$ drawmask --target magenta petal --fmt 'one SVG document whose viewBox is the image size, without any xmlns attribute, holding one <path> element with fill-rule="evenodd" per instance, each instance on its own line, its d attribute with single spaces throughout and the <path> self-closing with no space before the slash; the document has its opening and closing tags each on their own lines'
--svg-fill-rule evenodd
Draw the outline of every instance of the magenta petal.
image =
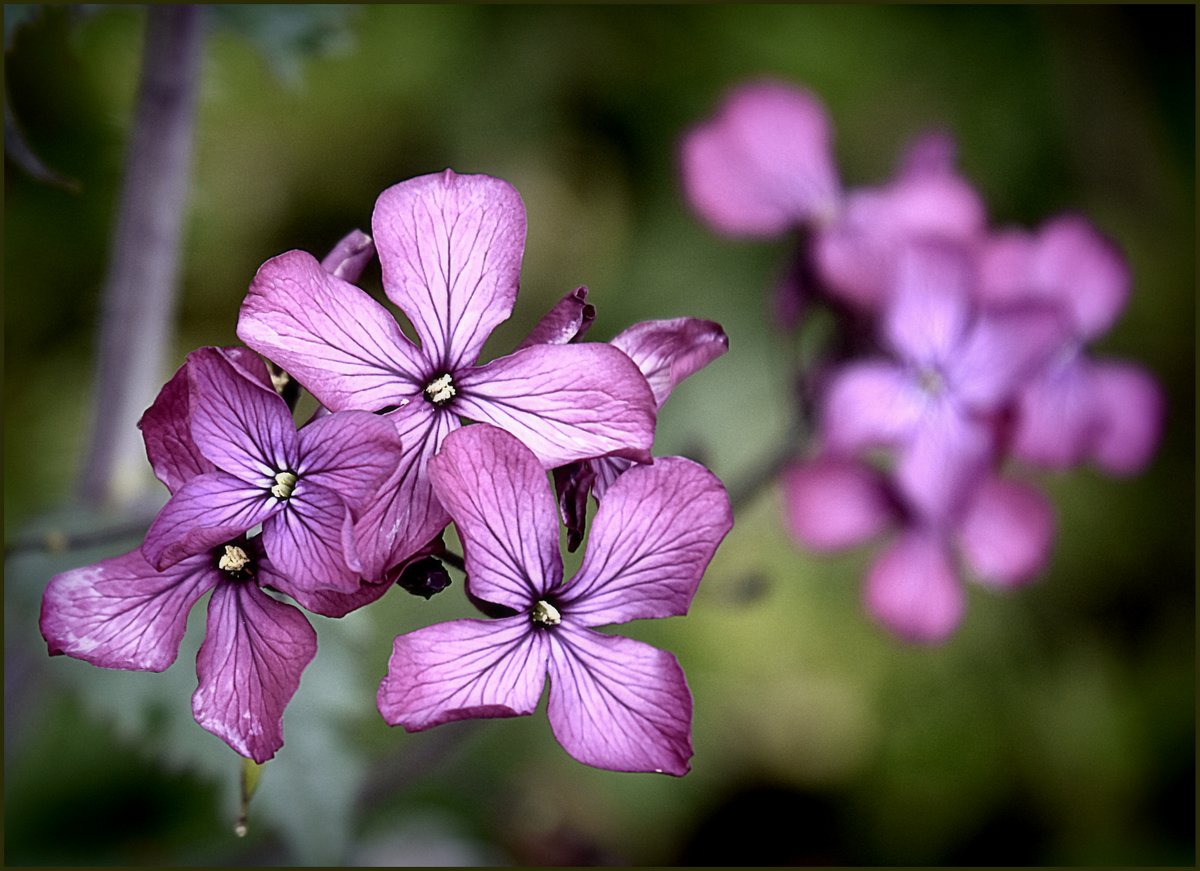
<svg viewBox="0 0 1200 871">
<path fill-rule="evenodd" d="M 978 581 L 988 586 L 1011 587 L 1027 582 L 1043 569 L 1048 561 L 1053 541 L 1055 524 L 1053 508 L 1045 496 L 1033 487 L 1017 482 L 991 477 L 981 483 L 958 529 L 959 543 L 964 559 Z"/>
<path fill-rule="evenodd" d="M 1062 319 L 1049 308 L 1029 306 L 981 315 L 945 369 L 946 378 L 958 398 L 966 405 L 978 411 L 991 411 L 1013 398 L 1020 387 L 1062 349 L 1066 336 Z"/>
<path fill-rule="evenodd" d="M 971 317 L 970 280 L 969 263 L 964 253 L 949 246 L 923 244 L 905 246 L 898 258 L 892 295 L 884 317 L 883 327 L 886 338 L 899 357 L 913 364 L 932 366 L 943 364 L 952 356 L 964 337 Z"/>
<path fill-rule="evenodd" d="M 593 473 L 592 494 L 598 502 L 620 475 L 633 465 L 632 461 L 619 457 L 602 457 L 587 461 L 592 468 Z"/>
<path fill-rule="evenodd" d="M 535 710 L 545 684 L 548 654 L 547 634 L 534 629 L 527 614 L 494 620 L 461 620 L 429 626 L 396 638 L 385 678 L 381 681 L 376 702 L 385 721 L 414 732 L 455 720 L 528 715 Z"/>
<path fill-rule="evenodd" d="M 218 573 L 208 554 L 192 557 L 157 573 L 138 550 L 129 553 L 53 576 L 42 599 L 40 626 L 51 655 L 64 654 L 104 667 L 160 672 L 176 660 L 191 606 L 218 581 Z"/>
<path fill-rule="evenodd" d="M 630 327 L 614 337 L 611 343 L 624 352 L 634 361 L 651 386 L 657 404 L 660 408 L 677 384 L 728 351 L 728 337 L 717 323 L 691 318 L 641 322 Z"/>
<path fill-rule="evenodd" d="M 366 266 L 375 257 L 375 246 L 371 237 L 359 230 L 353 230 L 340 240 L 321 262 L 322 268 L 327 272 L 344 281 L 351 283 L 357 282 Z"/>
<path fill-rule="evenodd" d="M 620 771 L 665 773 L 681 777 L 690 770 L 692 699 L 682 669 L 674 655 L 633 639 L 605 635 L 564 622 L 550 634 L 550 687 L 548 715 L 556 739 L 574 759 L 595 767 Z"/>
<path fill-rule="evenodd" d="M 956 577 L 945 549 L 933 536 L 922 532 L 909 532 L 902 536 L 880 555 L 869 572 L 864 592 L 865 605 L 874 618 L 906 641 L 924 643 L 938 643 L 948 638 L 958 626 L 965 612 L 966 595 Z"/>
<path fill-rule="evenodd" d="M 260 763 L 270 759 L 283 744 L 281 715 L 298 688 L 302 672 L 315 655 L 317 646 L 316 634 L 300 610 L 272 599 L 251 582 L 229 582 L 218 584 L 209 603 L 207 634 L 197 657 L 199 683 L 192 699 L 194 717 L 202 727 L 221 738 L 237 752 Z"/>
<path fill-rule="evenodd" d="M 963 415 L 953 403 L 942 401 L 931 403 L 909 442 L 901 449 L 895 475 L 900 491 L 926 521 L 937 523 L 950 520 L 964 505 L 972 489 L 987 471 L 995 448 L 995 432 L 986 423 Z"/>
<path fill-rule="evenodd" d="M 765 81 L 742 85 L 729 92 L 715 116 L 687 133 L 681 146 L 682 187 L 690 205 L 718 232 L 735 235 L 764 236 L 777 235 L 798 224 L 827 217 L 836 207 L 839 185 L 833 160 L 831 123 L 818 97 L 801 88 L 779 82 Z"/>
<path fill-rule="evenodd" d="M 344 592 L 334 589 L 312 589 L 296 583 L 290 578 L 278 571 L 268 560 L 260 559 L 256 566 L 256 579 L 261 586 L 275 589 L 289 596 L 307 611 L 329 617 L 339 618 L 379 599 L 394 585 L 390 582 L 372 583 L 361 583 L 353 592 Z"/>
<path fill-rule="evenodd" d="M 910 374 L 892 363 L 868 360 L 844 365 L 835 372 L 826 390 L 821 415 L 821 433 L 828 447 L 836 452 L 853 452 L 866 447 L 890 446 L 908 438 L 924 411 L 929 397 L 914 384 Z"/>
<path fill-rule="evenodd" d="M 652 466 L 635 466 L 620 476 L 607 493 L 594 518 L 586 555 L 577 575 L 567 583 L 558 599 L 560 610 L 578 625 L 592 626 L 685 614 L 706 567 L 733 523 L 728 497 L 719 479 L 701 465 L 680 457 L 658 458 Z"/>
<path fill-rule="evenodd" d="M 657 408 L 646 381 L 629 357 L 609 344 L 588 343 L 584 344 L 533 346 L 465 372 L 457 381 L 460 390 L 454 409 L 465 417 L 495 425 L 515 435 L 536 454 L 547 469 L 576 460 L 607 455 L 621 456 L 640 462 L 649 462 Z"/>
<path fill-rule="evenodd" d="M 385 308 L 360 289 L 327 273 L 310 254 L 292 250 L 262 264 L 241 307 L 237 335 L 247 344 L 285 369 L 331 410 L 358 409 L 373 411 L 406 403 L 420 393 L 428 366 Z"/>
<path fill-rule="evenodd" d="M 823 457 L 808 462 L 792 465 L 783 474 L 781 483 L 783 491 L 785 520 L 788 530 L 801 545 L 814 551 L 835 551 L 861 544 L 884 530 L 897 520 L 897 510 L 889 496 L 883 476 L 870 467 L 858 462 L 834 457 Z"/>
<path fill-rule="evenodd" d="M 567 294 L 547 312 L 524 340 L 517 346 L 516 350 L 540 344 L 565 344 L 580 340 L 587 332 L 595 317 L 595 307 L 586 301 L 588 290 L 584 285 Z"/>
<path fill-rule="evenodd" d="M 265 489 L 248 485 L 228 473 L 218 471 L 198 476 L 188 481 L 162 508 L 148 530 L 141 551 L 151 565 L 161 570 L 185 557 L 199 553 L 229 540 L 263 522 L 280 508 L 281 503 Z"/>
<path fill-rule="evenodd" d="M 264 523 L 262 537 L 267 554 L 278 571 L 290 578 L 295 586 L 312 590 L 329 588 L 346 593 L 356 592 L 360 578 L 358 572 L 348 565 L 343 544 L 343 531 L 349 524 L 349 511 L 344 501 L 333 491 L 312 483 L 302 481 L 296 485 L 294 493 L 286 502 L 286 507 Z"/>
<path fill-rule="evenodd" d="M 385 417 L 360 411 L 344 411 L 321 417 L 298 432 L 300 461 L 296 470 L 300 480 L 334 490 L 353 506 L 363 499 L 399 462 L 402 452 L 401 440 L 392 422 Z"/>
<path fill-rule="evenodd" d="M 1166 408 L 1166 400 L 1162 390 L 1154 378 L 1139 366 L 1117 361 L 1101 361 L 1091 365 L 1098 419 L 1098 430 L 1092 458 L 1103 470 L 1115 475 L 1130 475 L 1141 471 L 1150 461 L 1161 437 Z"/>
<path fill-rule="evenodd" d="M 429 461 L 428 474 L 439 500 L 453 518 L 463 543 L 470 591 L 483 600 L 524 611 L 561 582 L 562 573 L 557 514 L 547 475 L 534 455 L 511 434 L 491 426 L 475 425 L 457 430 L 446 438 L 439 453 Z"/>
<path fill-rule="evenodd" d="M 385 293 L 406 314 L 417 332 L 426 359 L 445 372 L 473 364 L 492 329 L 510 315 L 516 296 L 526 232 L 525 208 L 519 194 L 508 182 L 484 175 L 460 175 L 450 171 L 422 176 L 394 185 L 379 195 L 371 221 L 380 259 Z"/>
<path fill-rule="evenodd" d="M 1099 337 L 1111 327 L 1126 304 L 1131 284 L 1129 267 L 1115 245 L 1082 216 L 1067 214 L 1051 219 L 1040 229 L 1034 247 L 1029 279 L 1042 298 L 1065 306 L 1070 313 L 1073 333 L 1084 340 Z"/>
<path fill-rule="evenodd" d="M 1085 460 L 1095 441 L 1097 422 L 1095 389 L 1090 367 L 1080 355 L 1073 355 L 1067 359 L 1051 363 L 1022 389 L 1018 397 L 1018 412 L 1012 450 L 1014 455 L 1028 462 L 1050 469 L 1065 470 L 1074 467 Z"/>
<path fill-rule="evenodd" d="M 191 428 L 188 366 L 186 362 L 161 389 L 153 404 L 145 412 L 137 425 L 142 432 L 148 458 L 157 477 L 174 493 L 193 477 L 217 470 L 212 462 L 201 452 L 192 435 Z"/>
</svg>

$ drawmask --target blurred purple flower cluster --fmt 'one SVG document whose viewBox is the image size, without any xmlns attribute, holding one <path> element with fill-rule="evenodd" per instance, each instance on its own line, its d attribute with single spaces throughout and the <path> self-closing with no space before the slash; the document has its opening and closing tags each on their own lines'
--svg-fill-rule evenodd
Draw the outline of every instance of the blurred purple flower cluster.
<svg viewBox="0 0 1200 871">
<path fill-rule="evenodd" d="M 908 147 L 893 178 L 880 187 L 843 190 L 834 161 L 832 123 L 816 95 L 791 84 L 765 80 L 732 88 L 714 114 L 685 134 L 680 154 L 686 200 L 713 230 L 729 236 L 755 238 L 796 236 L 794 259 L 775 292 L 775 318 L 784 328 L 796 327 L 812 308 L 823 305 L 837 318 L 838 337 L 807 377 L 816 423 L 813 441 L 783 477 L 786 526 L 801 545 L 815 551 L 836 551 L 887 536 L 867 576 L 863 600 L 873 617 L 902 638 L 919 642 L 942 642 L 958 628 L 967 605 L 960 574 L 994 589 L 1025 584 L 1046 567 L 1054 539 L 1054 512 L 1046 496 L 1026 480 L 1031 469 L 1065 470 L 1089 462 L 1108 474 L 1131 475 L 1146 466 L 1159 440 L 1165 402 L 1156 381 L 1135 363 L 1091 357 L 1087 346 L 1110 330 L 1130 292 L 1130 271 L 1118 250 L 1085 217 L 1069 214 L 1052 218 L 1036 231 L 990 228 L 982 196 L 955 169 L 955 142 L 942 131 L 927 134 Z"/>
<path fill-rule="evenodd" d="M 352 232 L 321 262 L 301 250 L 278 255 L 259 268 L 242 307 L 237 334 L 249 347 L 197 349 L 165 387 L 139 423 L 153 470 L 172 493 L 137 551 L 53 577 L 43 597 L 41 628 L 51 654 L 67 654 L 103 667 L 161 671 L 176 659 L 191 607 L 210 589 L 207 634 L 199 653 L 193 711 L 198 722 L 243 755 L 263 763 L 283 745 L 281 717 L 318 645 L 304 612 L 271 594 L 284 594 L 311 613 L 337 618 L 379 599 L 395 583 L 425 598 L 445 587 L 443 532 L 453 520 L 463 544 L 469 599 L 495 620 L 455 620 L 398 637 L 377 703 L 387 722 L 414 731 L 457 719 L 530 714 L 550 673 L 549 719 L 559 741 L 573 757 L 596 767 L 683 775 L 690 767 L 692 698 L 675 656 L 635 640 L 597 633 L 594 627 L 686 613 L 701 577 L 733 520 L 725 488 L 711 472 L 688 459 L 651 457 L 657 413 L 674 385 L 728 350 L 720 326 L 688 317 L 636 324 L 608 343 L 579 343 L 595 315 L 584 287 L 565 295 L 512 354 L 478 365 L 482 344 L 515 305 L 526 227 L 524 206 L 514 188 L 499 179 L 445 172 L 393 185 L 378 198 L 372 222 L 374 238 Z M 583 534 L 588 493 L 602 499 L 581 571 L 564 583 L 551 469 L 574 549 Z M 353 284 L 377 252 L 386 294 L 412 324 L 420 344 L 408 339 L 388 309 Z M 293 378 L 322 404 L 297 430 Z"/>
</svg>

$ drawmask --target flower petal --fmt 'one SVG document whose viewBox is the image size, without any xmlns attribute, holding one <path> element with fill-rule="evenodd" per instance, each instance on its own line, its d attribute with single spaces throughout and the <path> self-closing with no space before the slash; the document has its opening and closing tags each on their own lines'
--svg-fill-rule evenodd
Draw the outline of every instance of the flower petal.
<svg viewBox="0 0 1200 871">
<path fill-rule="evenodd" d="M 353 284 L 357 282 L 366 266 L 376 256 L 374 241 L 365 233 L 357 229 L 352 231 L 340 240 L 321 262 L 322 269 L 340 279 Z"/>
<path fill-rule="evenodd" d="M 153 404 L 147 409 L 137 424 L 142 433 L 148 458 L 156 476 L 173 493 L 180 489 L 189 479 L 216 470 L 216 466 L 203 454 L 192 436 L 191 427 L 188 364 L 184 363 L 161 389 Z"/>
<path fill-rule="evenodd" d="M 405 404 L 420 393 L 429 366 L 404 334 L 391 314 L 362 290 L 327 273 L 310 254 L 292 250 L 261 265 L 241 307 L 237 332 L 242 341 L 279 365 L 301 382 L 321 403 L 333 410 L 358 409 L 372 411 Z"/>
<path fill-rule="evenodd" d="M 772 236 L 802 223 L 822 219 L 835 209 L 840 188 L 833 159 L 831 122 L 820 100 L 808 90 L 780 82 L 762 81 L 739 86 L 728 92 L 716 114 L 684 135 L 681 150 L 682 183 L 686 197 L 693 209 L 719 233 L 749 236 Z"/>
<path fill-rule="evenodd" d="M 262 538 L 267 554 L 278 571 L 291 579 L 294 587 L 310 590 L 332 589 L 345 593 L 354 593 L 358 588 L 360 578 L 358 572 L 348 565 L 343 543 L 343 534 L 351 522 L 346 502 L 335 492 L 315 483 L 305 481 L 297 484 L 293 495 L 286 500 L 284 509 L 267 520 L 263 525 Z"/>
<path fill-rule="evenodd" d="M 867 447 L 895 445 L 908 437 L 924 412 L 929 397 L 919 390 L 905 370 L 889 362 L 878 360 L 868 360 L 844 365 L 835 371 L 826 389 L 821 416 L 821 432 L 827 447 L 836 452 L 854 452 Z"/>
<path fill-rule="evenodd" d="M 884 315 L 883 328 L 886 341 L 902 360 L 924 367 L 942 366 L 953 356 L 964 337 L 971 317 L 971 291 L 969 263 L 964 253 L 947 245 L 915 244 L 905 245 L 898 257 L 892 294 Z"/>
<path fill-rule="evenodd" d="M 1126 304 L 1131 288 L 1131 276 L 1128 264 L 1113 242 L 1104 236 L 1085 217 L 1067 214 L 1050 219 L 1038 232 L 1032 257 L 1030 283 L 1040 291 L 1039 297 L 1065 306 L 1070 315 L 1072 330 L 1077 337 L 1086 340 L 1100 337 L 1113 325 Z"/>
<path fill-rule="evenodd" d="M 195 602 L 216 583 L 219 577 L 209 554 L 194 556 L 157 573 L 138 550 L 53 576 L 42 599 L 40 626 L 51 655 L 66 654 L 98 666 L 160 672 L 175 661 L 186 627 L 188 613 Z"/>
<path fill-rule="evenodd" d="M 936 524 L 951 520 L 963 507 L 973 488 L 988 470 L 996 445 L 996 433 L 987 423 L 963 415 L 954 404 L 946 401 L 931 402 L 908 443 L 901 448 L 895 475 L 899 490 L 924 520 Z"/>
<path fill-rule="evenodd" d="M 921 643 L 938 643 L 947 639 L 961 622 L 966 606 L 966 595 L 955 575 L 944 547 L 930 533 L 911 531 L 902 536 L 883 552 L 870 569 L 864 591 L 865 606 L 875 619 L 906 641 Z"/>
<path fill-rule="evenodd" d="M 548 655 L 546 633 L 534 629 L 527 614 L 495 620 L 460 620 L 430 626 L 395 638 L 387 673 L 378 690 L 377 705 L 385 721 L 411 732 L 462 719 L 522 716 L 534 712 L 544 688 Z"/>
<path fill-rule="evenodd" d="M 660 408 L 676 385 L 715 359 L 728 351 L 728 338 L 722 328 L 714 322 L 690 318 L 641 322 L 628 328 L 613 338 L 611 343 L 629 356 L 636 364 L 649 383 Z"/>
<path fill-rule="evenodd" d="M 962 402 L 977 411 L 992 411 L 1013 398 L 1019 388 L 1064 347 L 1067 336 L 1064 322 L 1052 308 L 1031 305 L 986 313 L 977 318 L 967 336 L 946 368 L 946 378 L 955 394 Z"/>
<path fill-rule="evenodd" d="M 567 548 L 569 552 L 574 552 L 582 541 L 586 523 L 587 500 L 595 481 L 595 474 L 592 461 L 584 460 L 557 467 L 552 470 L 554 485 L 558 500 L 560 515 L 567 532 Z"/>
<path fill-rule="evenodd" d="M 672 654 L 628 638 L 607 635 L 564 623 L 550 632 L 550 688 L 548 714 L 556 739 L 573 758 L 592 766 L 609 770 L 665 773 L 681 777 L 690 770 L 692 699 L 680 664 Z"/>
<path fill-rule="evenodd" d="M 1099 422 L 1099 428 L 1093 451 L 1093 460 L 1105 471 L 1114 475 L 1130 475 L 1140 472 L 1150 461 L 1160 441 L 1166 410 L 1166 400 L 1161 388 L 1152 376 L 1139 366 L 1115 360 L 1094 362 L 1092 369 Z"/>
<path fill-rule="evenodd" d="M 191 701 L 195 718 L 202 727 L 221 738 L 237 752 L 260 763 L 270 759 L 283 744 L 282 717 L 285 707 L 297 690 L 303 670 L 315 656 L 317 645 L 316 634 L 298 608 L 274 600 L 251 582 L 228 582 L 217 585 L 209 604 L 207 634 L 197 657 L 199 683 Z"/>
<path fill-rule="evenodd" d="M 587 286 L 581 286 L 566 295 L 547 312 L 524 340 L 517 346 L 516 350 L 540 344 L 565 344 L 580 340 L 587 332 L 595 317 L 595 307 L 586 301 L 588 290 Z"/>
<path fill-rule="evenodd" d="M 160 511 L 148 530 L 141 551 L 151 565 L 161 570 L 188 556 L 200 553 L 244 533 L 268 518 L 280 508 L 281 503 L 263 488 L 249 486 L 239 479 L 224 472 L 216 471 L 193 478 L 177 491 Z"/>
<path fill-rule="evenodd" d="M 814 551 L 836 551 L 861 544 L 883 531 L 898 519 L 898 511 L 883 476 L 867 465 L 851 460 L 828 456 L 793 465 L 784 471 L 782 481 L 786 527 L 799 544 Z"/>
<path fill-rule="evenodd" d="M 562 581 L 562 566 L 556 510 L 546 474 L 533 454 L 508 432 L 486 425 L 464 427 L 446 437 L 440 452 L 429 461 L 428 474 L 438 498 L 454 520 L 463 544 L 470 591 L 483 600 L 524 611 Z"/>
<path fill-rule="evenodd" d="M 438 370 L 451 372 L 473 363 L 493 327 L 508 318 L 515 301 L 526 232 L 525 208 L 519 194 L 508 182 L 484 175 L 460 175 L 448 170 L 407 180 L 384 191 L 377 200 L 371 224 L 378 249 L 385 293 L 407 315 L 418 335 L 425 356 Z"/>
<path fill-rule="evenodd" d="M 992 476 L 980 484 L 958 529 L 959 543 L 964 559 L 978 581 L 990 587 L 1013 587 L 1033 579 L 1046 566 L 1053 542 L 1055 522 L 1053 508 L 1045 496 L 1031 486 Z"/>
<path fill-rule="evenodd" d="M 649 462 L 657 409 L 648 384 L 631 360 L 622 352 L 608 344 L 588 343 L 584 344 L 533 346 L 467 371 L 457 382 L 460 394 L 455 401 L 455 411 L 471 419 L 491 423 L 515 435 L 536 454 L 547 469 L 580 459 L 609 455 L 622 456 L 640 462 Z"/>
<path fill-rule="evenodd" d="M 1012 450 L 1014 455 L 1026 461 L 1045 468 L 1064 470 L 1074 467 L 1085 460 L 1095 441 L 1098 420 L 1095 392 L 1090 365 L 1077 353 L 1064 359 L 1053 362 L 1026 384 L 1018 395 L 1018 411 Z"/>
<path fill-rule="evenodd" d="M 653 465 L 635 467 L 622 474 L 607 493 L 594 518 L 587 553 L 577 575 L 565 585 L 557 601 L 564 618 L 578 625 L 594 626 L 645 618 L 674 616 L 686 613 L 701 578 L 722 539 L 734 525 L 727 493 L 718 478 L 698 463 L 679 457 L 658 458 Z"/>
<path fill-rule="evenodd" d="M 299 431 L 299 461 L 296 469 L 299 479 L 335 491 L 352 506 L 356 506 L 400 461 L 402 453 L 401 441 L 393 422 L 381 416 L 360 411 L 342 411 L 317 419 Z"/>
<path fill-rule="evenodd" d="M 307 611 L 329 617 L 338 618 L 379 599 L 394 585 L 390 582 L 372 583 L 362 582 L 353 592 L 344 592 L 334 589 L 313 589 L 297 584 L 278 570 L 269 560 L 261 559 L 256 563 L 256 579 L 261 586 L 279 591 L 289 596 Z"/>
</svg>

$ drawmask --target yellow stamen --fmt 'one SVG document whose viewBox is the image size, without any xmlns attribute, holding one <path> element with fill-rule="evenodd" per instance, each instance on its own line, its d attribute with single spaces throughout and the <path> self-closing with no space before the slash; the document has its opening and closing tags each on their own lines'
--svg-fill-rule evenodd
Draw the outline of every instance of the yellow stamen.
<svg viewBox="0 0 1200 871">
<path fill-rule="evenodd" d="M 431 401 L 437 404 L 442 404 L 448 401 L 456 395 L 456 391 L 453 385 L 451 376 L 448 374 L 443 374 L 430 383 L 425 389 L 425 392 Z"/>
<path fill-rule="evenodd" d="M 544 600 L 540 600 L 535 604 L 531 614 L 532 621 L 546 627 L 558 625 L 561 621 L 561 614 L 553 605 Z"/>
<path fill-rule="evenodd" d="M 239 547 L 230 545 L 226 545 L 224 555 L 220 557 L 218 564 L 218 568 L 232 574 L 239 572 L 243 569 L 250 563 L 250 559 L 243 549 Z"/>
<path fill-rule="evenodd" d="M 290 497 L 297 481 L 297 476 L 293 473 L 289 471 L 284 471 L 277 473 L 274 477 L 276 484 L 270 488 L 271 494 L 277 498 L 284 499 Z"/>
</svg>

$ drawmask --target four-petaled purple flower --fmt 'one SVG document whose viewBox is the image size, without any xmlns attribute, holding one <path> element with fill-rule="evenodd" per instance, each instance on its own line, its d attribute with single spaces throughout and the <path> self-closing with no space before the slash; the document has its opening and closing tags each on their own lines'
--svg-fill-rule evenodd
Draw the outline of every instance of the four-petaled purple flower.
<svg viewBox="0 0 1200 871">
<path fill-rule="evenodd" d="M 452 516 L 464 546 L 469 588 L 478 599 L 511 610 L 513 615 L 491 620 L 461 620 L 430 626 L 396 638 L 388 672 L 378 691 L 378 707 L 388 723 L 416 731 L 463 718 L 525 715 L 535 710 L 549 672 L 550 690 L 548 714 L 555 736 L 571 756 L 591 766 L 625 771 L 653 771 L 681 775 L 689 771 L 691 698 L 681 667 L 673 655 L 632 639 L 600 633 L 591 628 L 635 619 L 684 615 L 705 569 L 733 521 L 727 495 L 717 478 L 695 462 L 671 456 L 627 471 L 613 484 L 596 514 L 585 559 L 576 575 L 564 584 L 555 506 L 542 465 L 516 438 L 494 427 L 476 424 L 450 435 L 428 469 L 438 497 Z"/>
</svg>

